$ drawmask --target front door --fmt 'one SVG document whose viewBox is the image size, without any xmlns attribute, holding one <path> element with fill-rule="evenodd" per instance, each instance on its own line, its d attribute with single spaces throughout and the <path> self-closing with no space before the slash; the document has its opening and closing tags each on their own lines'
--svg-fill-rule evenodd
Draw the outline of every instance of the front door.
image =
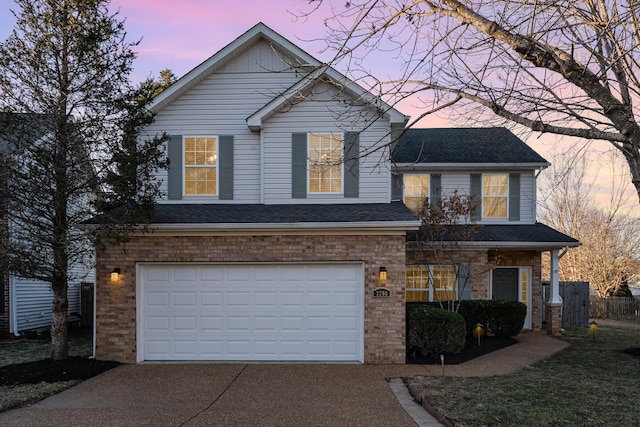
<svg viewBox="0 0 640 427">
<path fill-rule="evenodd" d="M 519 287 L 519 268 L 497 268 L 493 270 L 492 285 L 492 300 L 502 300 L 519 301 L 519 297 L 518 293 Z"/>
</svg>

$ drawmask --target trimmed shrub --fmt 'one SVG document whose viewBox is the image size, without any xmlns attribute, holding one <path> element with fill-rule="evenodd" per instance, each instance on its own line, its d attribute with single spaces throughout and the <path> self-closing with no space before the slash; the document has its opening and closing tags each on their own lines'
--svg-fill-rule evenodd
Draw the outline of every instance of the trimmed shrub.
<svg viewBox="0 0 640 427">
<path fill-rule="evenodd" d="M 407 303 L 407 355 L 430 356 L 444 354 L 457 354 L 464 348 L 466 340 L 465 327 L 465 322 L 462 316 L 457 313 L 444 310 L 422 303 Z"/>
<path fill-rule="evenodd" d="M 467 334 L 472 335 L 472 331 L 478 323 L 482 324 L 486 331 L 500 337 L 512 337 L 517 335 L 522 330 L 526 316 L 526 312 L 527 308 L 525 304 L 516 301 L 496 300 L 466 300 L 461 302 L 459 312 L 466 321 Z"/>
</svg>

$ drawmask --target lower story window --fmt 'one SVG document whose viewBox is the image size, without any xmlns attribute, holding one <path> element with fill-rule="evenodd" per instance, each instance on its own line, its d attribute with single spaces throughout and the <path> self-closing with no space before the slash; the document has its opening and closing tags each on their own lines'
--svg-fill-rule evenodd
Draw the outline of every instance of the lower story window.
<svg viewBox="0 0 640 427">
<path fill-rule="evenodd" d="M 455 300 L 457 295 L 457 276 L 455 267 L 448 265 L 410 265 L 406 267 L 406 302 L 423 301 L 448 301 Z"/>
</svg>

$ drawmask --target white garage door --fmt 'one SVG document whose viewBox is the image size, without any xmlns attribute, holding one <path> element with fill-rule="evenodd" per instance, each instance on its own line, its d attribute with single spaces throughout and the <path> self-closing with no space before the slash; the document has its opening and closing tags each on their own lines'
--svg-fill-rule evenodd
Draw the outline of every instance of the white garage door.
<svg viewBox="0 0 640 427">
<path fill-rule="evenodd" d="M 317 265 L 228 265 L 141 265 L 138 293 L 141 297 L 138 308 L 138 360 L 234 360 L 295 361 L 363 361 L 363 268 L 361 264 Z"/>
</svg>

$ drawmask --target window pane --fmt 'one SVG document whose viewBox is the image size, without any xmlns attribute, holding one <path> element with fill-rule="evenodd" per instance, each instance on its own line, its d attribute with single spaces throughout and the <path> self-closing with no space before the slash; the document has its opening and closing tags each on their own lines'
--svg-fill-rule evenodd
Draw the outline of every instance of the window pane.
<svg viewBox="0 0 640 427">
<path fill-rule="evenodd" d="M 485 197 L 483 201 L 483 217 L 488 218 L 507 218 L 507 197 Z"/>
<path fill-rule="evenodd" d="M 434 301 L 450 301 L 456 299 L 456 288 L 457 281 L 456 274 L 456 270 L 454 266 L 433 266 L 432 272 L 433 276 Z"/>
<path fill-rule="evenodd" d="M 430 301 L 430 296 L 428 266 L 411 265 L 406 267 L 406 302 L 419 301 Z"/>
<path fill-rule="evenodd" d="M 507 175 L 502 174 L 498 175 L 483 175 L 483 189 L 484 195 L 498 195 L 505 196 L 507 193 Z"/>
<path fill-rule="evenodd" d="M 404 175 L 403 179 L 404 181 L 404 201 L 406 206 L 411 210 L 415 212 L 419 211 L 429 193 L 429 175 Z"/>
<path fill-rule="evenodd" d="M 311 134 L 309 138 L 309 193 L 337 193 L 342 192 L 342 135 L 338 134 Z"/>
<path fill-rule="evenodd" d="M 508 214 L 508 176 L 505 174 L 485 174 L 483 177 L 483 187 L 482 214 L 484 218 L 507 218 Z"/>
<path fill-rule="evenodd" d="M 217 137 L 188 137 L 184 139 L 185 186 L 185 195 L 216 195 L 217 177 Z"/>
</svg>

